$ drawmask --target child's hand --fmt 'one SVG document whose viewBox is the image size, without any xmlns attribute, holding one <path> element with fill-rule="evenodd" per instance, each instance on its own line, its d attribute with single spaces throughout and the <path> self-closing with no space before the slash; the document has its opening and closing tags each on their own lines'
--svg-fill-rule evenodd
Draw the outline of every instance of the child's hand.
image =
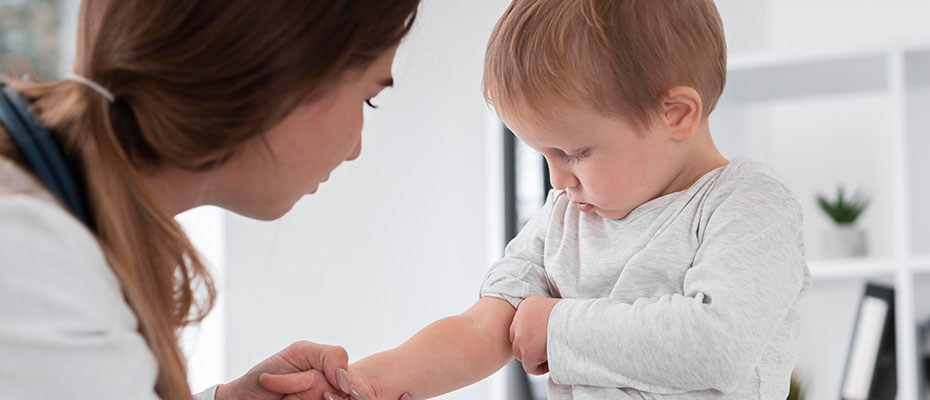
<svg viewBox="0 0 930 400">
<path fill-rule="evenodd" d="M 514 357 L 522 362 L 526 372 L 535 375 L 540 375 L 548 372 L 547 353 L 547 330 L 549 318 L 552 310 L 561 299 L 541 297 L 528 297 L 519 305 L 510 328 L 510 335 Z"/>
</svg>

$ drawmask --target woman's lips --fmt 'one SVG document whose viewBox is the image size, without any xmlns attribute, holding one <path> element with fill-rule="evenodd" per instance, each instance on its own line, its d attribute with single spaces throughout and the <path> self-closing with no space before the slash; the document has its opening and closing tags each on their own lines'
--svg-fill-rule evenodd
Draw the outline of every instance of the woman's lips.
<svg viewBox="0 0 930 400">
<path fill-rule="evenodd" d="M 309 193 L 310 194 L 314 194 L 318 191 L 320 186 L 323 183 L 327 182 L 329 178 L 329 175 L 327 175 L 321 182 L 317 183 Z"/>
</svg>

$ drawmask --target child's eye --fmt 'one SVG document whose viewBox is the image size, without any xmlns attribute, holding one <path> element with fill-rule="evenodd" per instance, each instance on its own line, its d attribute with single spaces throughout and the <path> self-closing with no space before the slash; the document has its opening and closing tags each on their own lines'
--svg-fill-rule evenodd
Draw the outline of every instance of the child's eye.
<svg viewBox="0 0 930 400">
<path fill-rule="evenodd" d="M 586 158 L 588 154 L 588 150 L 583 150 L 583 151 L 573 154 L 567 154 L 564 156 L 567 162 L 570 163 L 576 163 L 581 161 L 585 158 Z"/>
<path fill-rule="evenodd" d="M 367 99 L 366 98 L 365 102 L 367 105 L 373 109 L 377 109 L 378 107 L 371 102 L 371 98 Z"/>
</svg>

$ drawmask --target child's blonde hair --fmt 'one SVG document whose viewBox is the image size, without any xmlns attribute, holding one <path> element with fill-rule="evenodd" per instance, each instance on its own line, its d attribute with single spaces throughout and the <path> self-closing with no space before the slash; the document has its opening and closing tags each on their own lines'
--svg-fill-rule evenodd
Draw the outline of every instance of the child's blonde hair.
<svg viewBox="0 0 930 400">
<path fill-rule="evenodd" d="M 557 115 L 559 108 L 567 105 L 586 106 L 606 115 L 622 117 L 638 129 L 647 128 L 658 114 L 667 91 L 676 86 L 692 86 L 702 97 L 704 118 L 712 111 L 724 88 L 726 77 L 726 45 L 722 23 L 713 0 L 514 0 L 495 28 L 488 46 L 484 77 L 484 95 L 500 114 L 546 121 L 546 116 Z"/>
</svg>

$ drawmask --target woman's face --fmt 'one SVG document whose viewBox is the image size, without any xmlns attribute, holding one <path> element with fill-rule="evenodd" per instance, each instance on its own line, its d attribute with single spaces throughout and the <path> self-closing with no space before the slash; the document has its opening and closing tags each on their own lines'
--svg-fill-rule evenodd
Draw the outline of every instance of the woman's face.
<svg viewBox="0 0 930 400">
<path fill-rule="evenodd" d="M 251 218 L 269 220 L 281 217 L 304 195 L 315 193 L 319 187 L 342 162 L 354 160 L 359 156 L 362 144 L 361 135 L 365 102 L 393 84 L 392 65 L 396 50 L 395 46 L 365 68 L 347 72 L 338 84 L 317 100 L 299 107 L 266 133 L 246 142 L 229 161 L 219 168 L 212 186 L 211 203 Z"/>
</svg>

